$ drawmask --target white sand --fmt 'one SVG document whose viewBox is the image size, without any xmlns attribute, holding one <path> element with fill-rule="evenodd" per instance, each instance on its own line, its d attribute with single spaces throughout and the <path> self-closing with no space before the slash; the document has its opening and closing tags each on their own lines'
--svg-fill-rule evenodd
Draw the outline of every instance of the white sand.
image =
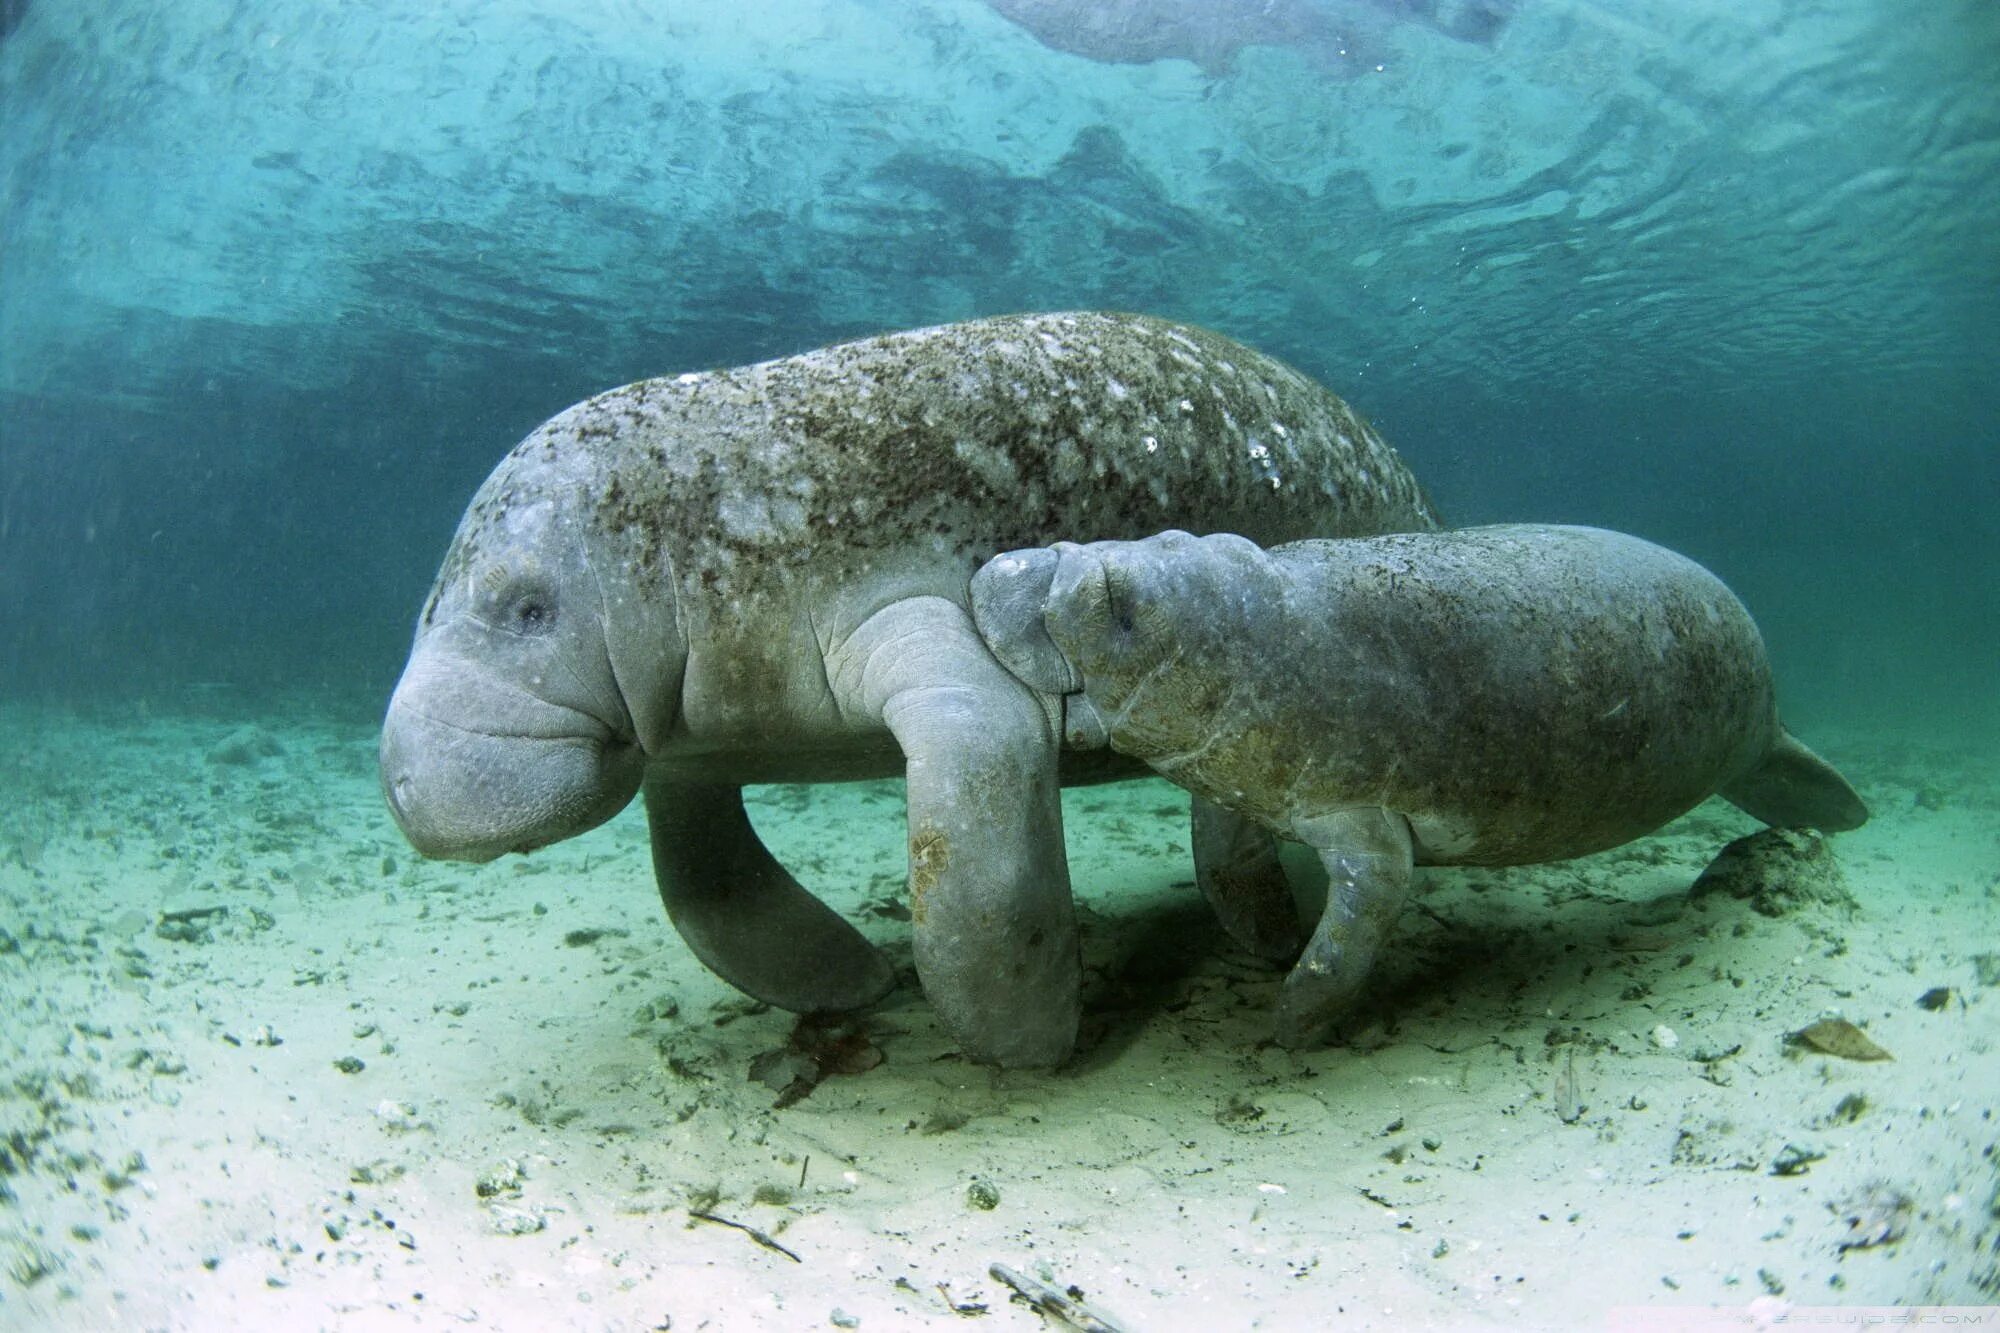
<svg viewBox="0 0 2000 1333">
<path fill-rule="evenodd" d="M 635 811 L 587 838 L 482 868 L 422 863 L 405 849 L 380 805 L 365 728 L 267 718 L 235 741 L 277 752 L 229 764 L 208 757 L 243 721 L 90 719 L 12 708 L 0 723 L 0 998 L 8 1012 L 0 1058 L 0 1326 L 27 1328 L 760 1328 L 957 1326 L 952 1305 L 985 1306 L 984 1329 L 1034 1328 L 1045 1322 L 987 1274 L 994 1261 L 1054 1281 L 1132 1330 L 1609 1326 L 1614 1307 L 1641 1307 L 1672 1329 L 1709 1310 L 2000 1301 L 1995 957 L 1982 983 L 1974 957 L 2000 948 L 2000 778 L 1990 758 L 1812 734 L 1871 800 L 1876 820 L 1836 843 L 1860 915 L 1816 906 L 1773 920 L 1734 900 L 1687 907 L 1681 897 L 1709 857 L 1754 822 L 1715 802 L 1645 842 L 1576 863 L 1511 871 L 1428 872 L 1378 979 L 1376 1017 L 1351 1045 L 1302 1056 L 1266 1041 L 1277 976 L 1227 950 L 1190 885 L 1180 795 L 1158 783 L 1073 791 L 1066 805 L 1088 965 L 1086 1051 L 1060 1073 L 999 1073 L 958 1060 L 910 982 L 865 1021 L 885 1060 L 778 1111 L 750 1062 L 787 1044 L 792 1017 L 750 1005 L 700 969 L 665 926 Z M 897 788 L 763 790 L 752 813 L 779 855 L 893 951 L 908 974 Z M 1861 1024 L 1896 1060 L 1861 1064 L 1787 1049 L 1785 1034 L 1831 1013 Z M 221 912 L 163 939 L 161 914 L 214 907 Z M 1790 1147 L 1823 1155 L 1795 1175 L 1772 1174 Z M 998 1189 L 991 1211 L 967 1202 L 975 1180 Z"/>
</svg>

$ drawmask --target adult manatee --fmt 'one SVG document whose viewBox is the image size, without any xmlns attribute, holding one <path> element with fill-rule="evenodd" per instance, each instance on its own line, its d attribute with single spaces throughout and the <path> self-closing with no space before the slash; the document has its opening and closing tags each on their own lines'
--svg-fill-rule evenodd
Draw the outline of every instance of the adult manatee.
<svg viewBox="0 0 2000 1333">
<path fill-rule="evenodd" d="M 384 789 L 402 831 L 424 855 L 473 860 L 544 846 L 604 822 L 644 788 L 658 883 L 670 918 L 702 962 L 748 994 L 797 1012 L 869 1004 L 892 985 L 891 969 L 860 934 L 798 885 L 754 835 L 739 797 L 743 784 L 907 776 L 911 907 L 917 967 L 927 995 L 968 1056 L 1005 1065 L 1053 1064 L 1071 1050 L 1078 1013 L 1079 964 L 1058 804 L 1060 717 L 994 659 L 969 618 L 968 577 L 996 551 L 1064 538 L 1140 536 L 1171 526 L 1242 533 L 1261 541 L 1434 527 L 1430 505 L 1395 453 L 1335 396 L 1279 362 L 1212 333 L 1145 317 L 1081 312 L 997 318 L 893 334 L 747 367 L 642 381 L 585 400 L 536 429 L 503 460 L 471 501 L 420 616 L 411 657 L 388 708 L 379 751 Z M 1260 867 L 1261 832 L 1217 815 L 1204 824 L 1197 872 L 1207 877 Z"/>
</svg>

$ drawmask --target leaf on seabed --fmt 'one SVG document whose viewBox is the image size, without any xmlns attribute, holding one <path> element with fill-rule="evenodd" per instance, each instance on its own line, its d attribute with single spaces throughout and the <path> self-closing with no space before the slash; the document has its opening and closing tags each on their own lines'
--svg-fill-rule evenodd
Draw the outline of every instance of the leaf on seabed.
<svg viewBox="0 0 2000 1333">
<path fill-rule="evenodd" d="M 1894 1058 L 1888 1051 L 1873 1041 L 1860 1029 L 1846 1020 L 1831 1018 L 1822 1020 L 1789 1035 L 1788 1041 L 1826 1055 L 1857 1061 L 1886 1061 Z"/>
</svg>

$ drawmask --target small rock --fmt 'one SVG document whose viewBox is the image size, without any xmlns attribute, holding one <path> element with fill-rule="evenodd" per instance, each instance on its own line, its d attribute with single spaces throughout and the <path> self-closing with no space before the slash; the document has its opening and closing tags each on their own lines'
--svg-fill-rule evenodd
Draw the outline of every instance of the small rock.
<svg viewBox="0 0 2000 1333">
<path fill-rule="evenodd" d="M 1787 1143 L 1774 1160 L 1770 1169 L 1770 1175 L 1785 1177 L 1805 1174 L 1812 1163 L 1824 1159 L 1825 1153 L 1808 1147 Z"/>
<path fill-rule="evenodd" d="M 475 1191 L 480 1199 L 490 1199 L 503 1195 L 518 1196 L 522 1191 L 525 1174 L 518 1161 L 510 1157 L 499 1161 L 480 1174 L 476 1182 Z"/>
<path fill-rule="evenodd" d="M 492 1228 L 497 1235 L 518 1236 L 536 1233 L 547 1229 L 547 1218 L 540 1208 L 518 1208 L 497 1206 L 492 1209 Z"/>
<path fill-rule="evenodd" d="M 1853 1249 L 1866 1249 L 1892 1244 L 1902 1239 L 1914 1209 L 1914 1203 L 1908 1195 L 1886 1182 L 1876 1181 L 1868 1184 L 1837 1206 L 1834 1211 L 1846 1225 L 1846 1234 L 1836 1247 L 1842 1252 Z"/>
<path fill-rule="evenodd" d="M 240 766 L 251 764 L 260 759 L 275 757 L 282 754 L 282 748 L 275 738 L 261 728 L 253 725 L 246 725 L 233 731 L 207 753 L 208 762 L 215 765 Z"/>
<path fill-rule="evenodd" d="M 919 1132 L 926 1136 L 934 1136 L 954 1132 L 962 1128 L 971 1121 L 972 1117 L 969 1113 L 953 1107 L 942 1106 L 934 1109 L 923 1121 Z"/>
<path fill-rule="evenodd" d="M 1000 1201 L 1000 1192 L 996 1184 L 982 1177 L 973 1179 L 967 1187 L 966 1200 L 969 1207 L 983 1211 L 990 1211 L 996 1208 Z"/>
<path fill-rule="evenodd" d="M 1814 904 L 1834 905 L 1851 912 L 1857 908 L 1827 837 L 1813 830 L 1767 828 L 1727 844 L 1691 886 L 1689 898 L 1698 901 L 1718 892 L 1749 902 L 1754 912 L 1770 917 L 1780 917 L 1800 906 Z"/>
<path fill-rule="evenodd" d="M 147 1170 L 147 1164 L 143 1154 L 135 1151 L 127 1154 L 117 1167 L 107 1169 L 102 1179 L 107 1190 L 116 1191 L 130 1186 L 139 1174 Z"/>
<path fill-rule="evenodd" d="M 213 925 L 230 910 L 225 906 L 198 906 L 165 911 L 161 913 L 154 932 L 158 938 L 180 943 L 207 944 L 213 941 Z"/>
<path fill-rule="evenodd" d="M 677 999 L 670 995 L 664 994 L 641 1004 L 634 1013 L 634 1021 L 642 1024 L 673 1019 L 679 1015 L 679 1005 Z"/>
<path fill-rule="evenodd" d="M 385 1128 L 397 1132 L 406 1132 L 422 1127 L 416 1108 L 408 1103 L 392 1100 L 383 1100 L 375 1109 L 375 1115 Z"/>
<path fill-rule="evenodd" d="M 25 1289 L 62 1270 L 63 1259 L 54 1251 L 27 1238 L 18 1238 L 11 1241 L 12 1254 L 7 1265 L 8 1274 L 17 1286 Z"/>
<path fill-rule="evenodd" d="M 405 1167 L 386 1159 L 377 1159 L 371 1162 L 353 1166 L 350 1170 L 350 1181 L 357 1184 L 376 1185 L 389 1183 L 405 1175 Z"/>
</svg>

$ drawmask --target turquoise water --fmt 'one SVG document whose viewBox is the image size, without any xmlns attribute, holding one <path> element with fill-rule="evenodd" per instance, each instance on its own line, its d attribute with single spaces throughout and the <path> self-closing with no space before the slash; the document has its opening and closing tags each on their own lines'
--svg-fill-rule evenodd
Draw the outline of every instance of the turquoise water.
<svg viewBox="0 0 2000 1333">
<path fill-rule="evenodd" d="M 309 683 L 373 711 L 393 679 L 413 613 L 470 488 L 533 423 L 592 391 L 643 376 L 786 354 L 845 336 L 1019 309 L 1111 306 L 1199 321 L 1295 362 L 1379 424 L 1457 522 L 1559 518 L 1634 530 L 1709 562 L 1745 596 L 1772 639 L 1791 712 L 1963 731 L 1994 724 L 1996 474 L 1991 358 L 2000 323 L 2000 13 L 1982 0 L 1921 5 L 1299 0 L 1199 5 L 1181 0 L 789 3 L 670 7 L 609 3 L 10 3 L 1 54 L 0 277 L 0 689 L 99 699 L 223 682 L 257 691 Z"/>
<path fill-rule="evenodd" d="M 975 1299 L 1028 1326 L 985 1265 L 1039 1257 L 1147 1327 L 1584 1325 L 1616 1306 L 1980 1302 L 2000 1291 L 2000 1197 L 1991 1162 L 2000 887 L 2000 411 L 2000 5 L 1984 0 L 788 0 L 698 5 L 627 0 L 0 0 L 0 1009 L 0 1324 L 59 1327 L 493 1326 L 793 1328 L 860 1310 L 871 1328 L 920 1327 Z M 576 399 L 629 380 L 783 356 L 849 337 L 1007 311 L 1139 310 L 1202 324 L 1297 364 L 1374 421 L 1454 523 L 1572 521 L 1633 531 L 1702 560 L 1742 595 L 1769 640 L 1787 721 L 1861 787 L 1876 818 L 1838 843 L 1846 888 L 1784 914 L 1689 899 L 1693 877 L 1752 822 L 1715 802 L 1631 847 L 1546 868 L 1425 874 L 1358 1041 L 1304 1054 L 1269 1043 L 1277 974 L 1225 946 L 1192 891 L 1180 794 L 1156 782 L 1065 795 L 1086 970 L 1084 1049 L 1061 1073 L 997 1074 L 961 1060 L 912 981 L 900 785 L 756 790 L 751 815 L 783 860 L 890 953 L 904 980 L 823 1090 L 773 1109 L 799 1038 L 697 965 L 660 915 L 642 818 L 481 868 L 414 858 L 379 801 L 373 735 L 443 549 L 473 488 L 520 436 Z M 1860 1022 L 1895 1064 L 1805 1057 L 1785 1035 L 1829 1014 Z M 734 1228 L 743 1218 L 804 1256 L 798 1266 Z"/>
</svg>

